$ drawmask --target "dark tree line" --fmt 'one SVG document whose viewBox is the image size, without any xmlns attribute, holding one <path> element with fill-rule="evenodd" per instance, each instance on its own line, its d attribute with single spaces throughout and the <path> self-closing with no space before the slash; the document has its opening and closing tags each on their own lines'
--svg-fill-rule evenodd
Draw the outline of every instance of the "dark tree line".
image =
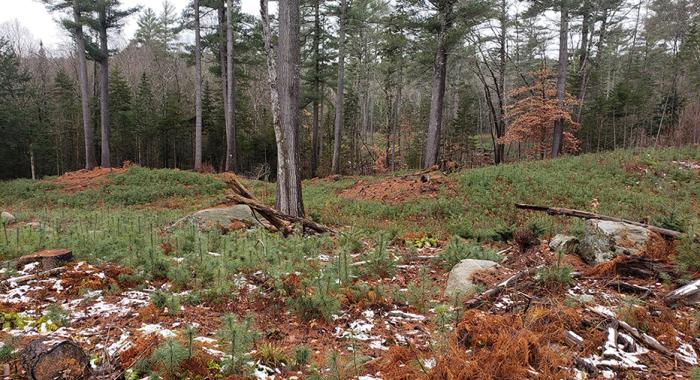
<svg viewBox="0 0 700 380">
<path fill-rule="evenodd" d="M 263 179 L 281 179 L 277 194 L 286 213 L 304 213 L 300 193 L 301 178 L 338 173 L 366 173 L 431 166 L 446 160 L 468 165 L 496 164 L 530 157 L 527 152 L 542 142 L 512 136 L 533 136 L 525 132 L 508 134 L 516 104 L 518 118 L 528 114 L 522 98 L 541 95 L 516 89 L 535 88 L 536 81 L 555 81 L 557 90 L 541 104 L 553 104 L 564 113 L 549 126 L 537 126 L 519 120 L 516 125 L 551 130 L 551 147 L 542 157 L 556 157 L 563 153 L 565 138 L 576 138 L 580 152 L 654 145 L 696 143 L 700 140 L 700 52 L 700 5 L 694 0 L 530 0 L 522 3 L 509 0 L 399 0 L 308 0 L 279 2 L 279 13 L 267 15 L 267 2 L 261 1 L 262 15 L 245 15 L 234 0 L 195 0 L 179 15 L 167 1 L 161 9 L 126 9 L 116 0 L 44 0 L 72 37 L 72 47 L 59 51 L 47 51 L 18 28 L 3 27 L 0 74 L 1 177 L 41 177 L 94 166 L 108 167 L 130 161 L 144 166 L 237 172 Z M 138 31 L 127 45 L 118 49 L 111 39 L 128 16 L 138 18 Z M 551 79 L 540 78 L 541 73 L 551 73 Z"/>
</svg>

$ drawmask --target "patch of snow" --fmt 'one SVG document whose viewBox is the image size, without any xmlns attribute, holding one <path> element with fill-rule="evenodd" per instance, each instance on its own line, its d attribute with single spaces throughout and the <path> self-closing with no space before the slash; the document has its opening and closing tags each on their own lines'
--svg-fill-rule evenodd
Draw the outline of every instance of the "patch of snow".
<svg viewBox="0 0 700 380">
<path fill-rule="evenodd" d="M 423 321 L 427 318 L 422 315 L 405 312 L 398 310 L 393 310 L 388 312 L 389 318 L 394 322 L 397 320 L 422 321 Z"/>
<path fill-rule="evenodd" d="M 129 331 L 124 331 L 118 340 L 107 348 L 108 355 L 113 355 L 117 353 L 117 352 L 121 352 L 129 348 L 131 344 L 128 340 L 130 336 Z"/>
<path fill-rule="evenodd" d="M 386 341 L 383 339 L 379 339 L 381 340 L 374 340 L 369 343 L 369 348 L 377 350 L 387 350 L 390 349 L 382 344 Z"/>
<path fill-rule="evenodd" d="M 363 375 L 358 377 L 358 380 L 382 380 L 382 378 L 373 376 L 371 375 Z"/>
<path fill-rule="evenodd" d="M 64 289 L 61 284 L 61 280 L 59 279 L 53 284 L 52 289 L 56 290 L 56 292 L 60 293 L 60 292 L 64 290 Z"/>
<path fill-rule="evenodd" d="M 160 335 L 165 338 L 171 338 L 177 336 L 174 332 L 168 329 L 163 328 L 160 324 L 145 324 L 138 330 L 148 335 L 155 333 L 161 334 Z"/>
<path fill-rule="evenodd" d="M 430 358 L 428 359 L 424 359 L 422 362 L 424 367 L 428 369 L 432 369 L 436 364 L 436 360 L 434 358 Z"/>
<path fill-rule="evenodd" d="M 34 262 L 25 265 L 22 270 L 22 272 L 29 273 L 35 270 L 39 264 L 39 262 Z"/>
<path fill-rule="evenodd" d="M 326 262 L 330 261 L 330 256 L 329 256 L 325 254 L 319 254 L 318 259 L 321 261 Z"/>
<path fill-rule="evenodd" d="M 201 346 L 202 350 L 203 350 L 210 355 L 221 358 L 225 357 L 226 355 L 224 352 L 214 349 L 204 346 Z"/>
<path fill-rule="evenodd" d="M 216 343 L 216 339 L 211 338 L 202 336 L 200 336 L 194 338 L 194 341 L 205 343 L 213 344 Z"/>
<path fill-rule="evenodd" d="M 16 286 L 16 287 L 3 294 L 0 294 L 0 302 L 7 303 L 27 303 L 33 300 L 25 295 L 30 291 L 34 289 L 29 285 Z"/>
<path fill-rule="evenodd" d="M 258 362 L 256 365 L 254 372 L 254 378 L 261 380 L 271 380 L 275 379 L 276 374 L 282 373 L 278 369 L 274 369 L 270 367 L 264 365 Z"/>
</svg>

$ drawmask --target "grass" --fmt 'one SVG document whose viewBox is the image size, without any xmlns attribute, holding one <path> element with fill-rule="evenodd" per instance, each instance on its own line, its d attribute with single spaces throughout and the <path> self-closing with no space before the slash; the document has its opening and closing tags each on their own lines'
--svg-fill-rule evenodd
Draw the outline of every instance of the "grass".
<svg viewBox="0 0 700 380">
<path fill-rule="evenodd" d="M 494 251 L 482 247 L 483 242 L 512 240 L 525 233 L 536 236 L 565 232 L 580 233 L 581 221 L 516 210 L 513 203 L 532 203 L 588 210 L 596 199 L 599 213 L 639 220 L 646 220 L 692 233 L 700 223 L 700 176 L 672 162 L 676 160 L 700 162 L 700 150 L 697 146 L 657 150 L 627 151 L 569 157 L 553 161 L 526 162 L 463 171 L 449 175 L 456 192 L 440 191 L 435 198 L 424 197 L 399 204 L 392 204 L 343 198 L 339 193 L 361 179 L 369 183 L 383 181 L 383 177 L 344 177 L 339 180 L 311 180 L 304 182 L 304 196 L 309 216 L 325 224 L 353 227 L 335 240 L 325 236 L 286 238 L 260 230 L 243 234 L 223 234 L 218 230 L 202 232 L 184 224 L 168 234 L 161 229 L 194 210 L 222 203 L 225 186 L 216 176 L 166 169 L 153 170 L 135 167 L 124 173 L 109 173 L 102 184 L 79 191 L 66 191 L 66 187 L 50 178 L 41 181 L 19 180 L 0 182 L 0 210 L 10 210 L 19 222 L 0 230 L 0 260 L 4 261 L 42 249 L 64 247 L 72 249 L 76 258 L 94 263 L 115 262 L 132 270 L 122 275 L 125 282 L 139 284 L 152 279 L 170 280 L 174 291 L 191 291 L 182 297 L 160 291 L 153 296 L 154 305 L 175 315 L 182 304 L 221 303 L 236 295 L 246 277 L 258 273 L 285 307 L 303 320 L 328 319 L 353 300 L 379 304 L 389 301 L 407 303 L 417 310 L 430 309 L 437 292 L 425 271 L 410 287 L 409 297 L 380 281 L 395 274 L 397 261 L 389 247 L 404 237 L 410 244 L 430 242 L 428 236 L 446 244 L 434 265 L 448 269 L 464 258 L 499 260 Z M 251 345 L 257 338 L 246 321 L 230 317 L 222 322 L 221 337 L 233 359 L 223 365 L 229 373 L 243 372 L 247 358 L 239 348 Z M 173 377 L 182 358 L 182 348 L 173 342 L 162 345 L 154 360 Z M 570 268 L 558 265 L 545 269 L 539 274 L 544 283 L 566 285 L 570 280 Z M 688 237 L 680 243 L 680 252 L 690 270 L 700 268 L 696 241 Z M 249 180 L 247 186 L 265 202 L 274 203 L 274 184 Z M 301 349 L 292 353 L 295 365 L 305 365 L 309 354 Z M 266 361 L 279 361 L 283 356 L 274 346 L 267 346 Z M 362 254 L 366 264 L 358 268 L 350 267 L 350 254 Z M 334 361 L 337 374 L 344 373 L 346 364 Z M 441 325 L 448 326 L 451 320 L 443 312 Z M 29 227 L 31 220 L 42 224 Z M 326 263 L 319 255 L 331 257 Z"/>
</svg>

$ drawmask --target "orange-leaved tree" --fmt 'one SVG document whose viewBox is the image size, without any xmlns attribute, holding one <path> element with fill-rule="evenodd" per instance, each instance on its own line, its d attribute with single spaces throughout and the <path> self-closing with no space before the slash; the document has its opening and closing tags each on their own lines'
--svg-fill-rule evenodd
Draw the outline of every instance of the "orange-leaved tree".
<svg viewBox="0 0 700 380">
<path fill-rule="evenodd" d="M 545 158 L 551 154 L 551 148 L 554 125 L 557 120 L 562 119 L 569 128 L 563 135 L 563 149 L 568 152 L 575 152 L 578 148 L 579 142 L 572 133 L 580 126 L 573 119 L 571 113 L 572 107 L 577 104 L 577 100 L 567 92 L 564 102 L 560 104 L 557 98 L 556 83 L 549 68 L 543 67 L 542 69 L 529 73 L 533 80 L 531 84 L 514 89 L 509 95 L 516 101 L 506 109 L 506 117 L 509 121 L 509 126 L 504 136 L 498 142 L 504 144 L 515 142 L 527 142 L 532 144 L 529 154 L 535 157 Z"/>
</svg>

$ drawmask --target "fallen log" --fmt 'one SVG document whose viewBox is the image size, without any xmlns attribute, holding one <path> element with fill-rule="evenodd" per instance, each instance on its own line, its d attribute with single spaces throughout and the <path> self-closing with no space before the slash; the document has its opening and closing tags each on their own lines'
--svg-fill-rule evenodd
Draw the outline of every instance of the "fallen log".
<svg viewBox="0 0 700 380">
<path fill-rule="evenodd" d="M 76 379 L 76 380 L 87 379 L 91 377 L 89 358 L 79 345 L 71 340 L 40 338 L 33 341 L 25 347 L 21 354 L 21 364 L 26 373 L 27 377 L 33 380 Z"/>
<path fill-rule="evenodd" d="M 254 196 L 238 179 L 236 175 L 229 173 L 225 173 L 222 177 L 224 181 L 232 191 L 234 196 L 238 196 L 244 199 L 261 204 Z M 277 230 L 283 232 L 284 235 L 291 233 L 291 227 L 289 223 L 272 213 L 268 210 L 254 209 L 273 225 Z M 248 204 L 239 201 L 237 203 Z M 249 203 L 248 205 L 253 208 Z M 232 195 L 230 193 L 226 195 Z"/>
<path fill-rule="evenodd" d="M 60 268 L 56 268 L 38 273 L 32 274 L 11 278 L 5 280 L 0 283 L 4 286 L 9 286 L 21 284 L 35 279 L 54 275 L 62 273 L 67 268 L 63 267 L 58 267 Z"/>
<path fill-rule="evenodd" d="M 295 223 L 301 224 L 303 228 L 319 233 L 329 233 L 334 234 L 337 232 L 331 228 L 308 219 L 284 214 L 256 200 L 245 197 L 235 193 L 230 193 L 225 196 L 230 200 L 240 204 L 248 205 L 252 209 L 260 213 L 269 221 L 274 225 L 273 221 L 266 216 L 270 215 L 278 220 L 282 220 L 288 223 Z M 289 224 L 285 224 L 282 228 L 283 231 L 291 231 Z"/>
<path fill-rule="evenodd" d="M 607 284 L 607 287 L 614 289 L 620 292 L 630 293 L 639 295 L 641 298 L 645 298 L 651 295 L 652 293 L 651 289 L 644 287 L 628 283 L 621 281 L 614 281 Z"/>
<path fill-rule="evenodd" d="M 692 305 L 700 303 L 700 278 L 686 285 L 672 291 L 665 296 L 665 301 L 667 305 L 673 305 L 681 302 L 687 305 Z"/>
<path fill-rule="evenodd" d="M 614 321 L 618 326 L 624 330 L 647 347 L 655 350 L 669 357 L 672 357 L 691 365 L 696 365 L 690 359 L 678 353 L 674 353 L 673 351 L 666 347 L 657 340 L 651 336 L 638 330 L 622 320 L 619 320 L 608 314 L 594 308 L 589 307 L 587 310 L 610 321 Z"/>
<path fill-rule="evenodd" d="M 515 208 L 528 210 L 545 212 L 550 215 L 568 216 L 586 219 L 596 219 L 617 222 L 625 223 L 645 228 L 658 233 L 663 236 L 676 239 L 682 235 L 680 232 L 664 228 L 620 218 L 584 211 L 572 209 L 526 204 L 515 204 Z"/>
<path fill-rule="evenodd" d="M 521 279 L 530 275 L 540 270 L 543 266 L 537 266 L 539 267 L 529 268 L 513 275 L 504 281 L 489 289 L 485 291 L 479 295 L 465 302 L 465 308 L 472 308 L 476 306 L 485 299 L 491 299 L 497 295 L 506 288 L 512 286 Z"/>
<path fill-rule="evenodd" d="M 642 256 L 624 256 L 624 258 L 615 263 L 615 273 L 622 276 L 634 277 L 647 279 L 652 278 L 661 278 L 665 275 L 669 275 L 673 279 L 674 267 L 659 260 L 652 259 Z"/>
</svg>

